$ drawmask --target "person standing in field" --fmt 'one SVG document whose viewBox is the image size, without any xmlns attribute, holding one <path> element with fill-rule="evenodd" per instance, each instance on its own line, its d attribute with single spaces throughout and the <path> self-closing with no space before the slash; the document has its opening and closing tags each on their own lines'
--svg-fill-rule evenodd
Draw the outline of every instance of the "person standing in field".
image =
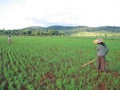
<svg viewBox="0 0 120 90">
<path fill-rule="evenodd" d="M 97 38 L 99 39 L 96 39 L 92 42 L 95 44 L 97 44 L 97 56 L 98 66 L 98 70 L 102 72 L 105 72 L 107 70 L 105 69 L 106 63 L 106 58 L 105 58 L 108 52 L 108 49 L 105 43 L 104 43 L 102 38 Z"/>
<path fill-rule="evenodd" d="M 8 39 L 8 44 L 11 44 L 11 36 L 9 34 Z"/>
</svg>

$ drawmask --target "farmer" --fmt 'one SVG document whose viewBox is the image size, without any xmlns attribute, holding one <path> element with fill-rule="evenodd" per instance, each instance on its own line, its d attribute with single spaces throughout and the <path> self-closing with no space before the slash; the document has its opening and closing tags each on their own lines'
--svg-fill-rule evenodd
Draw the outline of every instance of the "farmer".
<svg viewBox="0 0 120 90">
<path fill-rule="evenodd" d="M 108 51 L 108 49 L 105 43 L 104 43 L 102 38 L 97 38 L 99 39 L 95 39 L 93 42 L 93 43 L 98 45 L 97 48 L 97 55 L 98 67 L 98 71 L 105 72 L 106 70 L 105 69 L 106 61 L 105 56 L 107 55 Z"/>
<path fill-rule="evenodd" d="M 8 44 L 11 44 L 11 36 L 9 34 L 8 39 Z"/>
</svg>

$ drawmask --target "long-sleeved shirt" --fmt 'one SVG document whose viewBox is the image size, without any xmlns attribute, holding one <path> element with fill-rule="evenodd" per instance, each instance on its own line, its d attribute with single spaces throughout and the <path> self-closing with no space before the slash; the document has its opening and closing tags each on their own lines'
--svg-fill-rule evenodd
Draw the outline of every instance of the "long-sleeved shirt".
<svg viewBox="0 0 120 90">
<path fill-rule="evenodd" d="M 106 45 L 104 44 L 98 44 L 97 49 L 97 53 L 98 51 L 97 55 L 100 56 L 106 56 L 107 52 L 108 54 L 108 49 Z"/>
</svg>

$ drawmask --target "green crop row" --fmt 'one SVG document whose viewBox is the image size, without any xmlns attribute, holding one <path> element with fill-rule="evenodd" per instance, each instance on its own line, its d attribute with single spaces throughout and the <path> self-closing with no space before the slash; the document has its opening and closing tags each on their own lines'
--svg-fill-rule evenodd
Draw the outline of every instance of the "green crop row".
<svg viewBox="0 0 120 90">
<path fill-rule="evenodd" d="M 96 69 L 97 65 L 97 61 L 92 64 L 86 66 L 86 67 L 82 68 L 81 65 L 90 61 L 96 58 L 96 46 L 91 42 L 97 37 L 35 37 L 27 36 L 29 37 L 23 36 L 13 36 L 12 39 L 12 43 L 10 44 L 7 43 L 7 38 L 4 36 L 0 36 L 0 90 L 53 90 L 96 90 L 102 88 L 106 89 L 107 90 L 119 90 L 120 88 L 120 66 L 119 62 L 120 54 L 120 49 L 119 36 L 118 38 L 108 37 L 110 38 L 103 37 L 109 49 L 109 53 L 106 58 L 107 59 L 107 63 L 106 67 L 109 72 L 107 73 L 102 73 L 97 71 Z"/>
</svg>

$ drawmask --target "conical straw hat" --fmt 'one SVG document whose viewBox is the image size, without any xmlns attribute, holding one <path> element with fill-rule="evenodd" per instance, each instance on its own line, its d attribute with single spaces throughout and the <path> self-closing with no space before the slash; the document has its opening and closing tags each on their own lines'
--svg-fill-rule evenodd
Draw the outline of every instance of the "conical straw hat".
<svg viewBox="0 0 120 90">
<path fill-rule="evenodd" d="M 101 38 L 97 38 L 99 39 L 96 39 L 92 42 L 95 44 L 97 44 L 103 42 L 103 39 Z"/>
</svg>

